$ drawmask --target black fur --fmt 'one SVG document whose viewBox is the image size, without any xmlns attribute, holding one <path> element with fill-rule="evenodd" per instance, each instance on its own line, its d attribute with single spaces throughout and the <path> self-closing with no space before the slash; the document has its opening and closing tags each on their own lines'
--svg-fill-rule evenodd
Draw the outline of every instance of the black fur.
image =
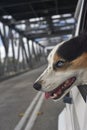
<svg viewBox="0 0 87 130">
<path fill-rule="evenodd" d="M 87 52 L 87 34 L 83 34 L 79 36 L 72 39 L 68 41 L 67 41 L 58 48 L 57 53 L 63 58 L 68 61 L 71 61 L 75 59 L 81 55 L 83 54 L 81 53 Z"/>
</svg>

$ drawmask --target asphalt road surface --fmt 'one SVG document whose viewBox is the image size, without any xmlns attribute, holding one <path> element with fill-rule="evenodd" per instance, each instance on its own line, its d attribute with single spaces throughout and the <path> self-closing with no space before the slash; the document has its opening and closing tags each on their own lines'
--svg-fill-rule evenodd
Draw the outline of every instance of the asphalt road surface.
<svg viewBox="0 0 87 130">
<path fill-rule="evenodd" d="M 46 65 L 42 66 L 37 69 L 32 70 L 26 73 L 19 76 L 17 76 L 8 80 L 6 80 L 0 83 L 0 130 L 59 130 L 57 129 L 58 121 L 58 116 L 64 107 L 64 105 L 62 102 L 62 101 L 56 103 L 51 100 L 45 100 L 43 94 L 38 92 L 33 89 L 33 84 L 36 79 L 42 72 L 45 69 Z"/>
</svg>

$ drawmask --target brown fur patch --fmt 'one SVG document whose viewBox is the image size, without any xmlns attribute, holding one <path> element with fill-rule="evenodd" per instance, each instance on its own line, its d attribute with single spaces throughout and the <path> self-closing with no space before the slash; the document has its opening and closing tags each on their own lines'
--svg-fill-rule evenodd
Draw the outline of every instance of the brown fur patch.
<svg viewBox="0 0 87 130">
<path fill-rule="evenodd" d="M 72 61 L 71 65 L 72 64 L 70 68 L 73 69 L 86 68 L 87 68 L 87 53 L 83 53 L 83 54 L 73 61 Z"/>
<path fill-rule="evenodd" d="M 53 62 L 55 63 L 61 59 L 62 59 L 61 56 L 56 53 L 53 58 Z"/>
</svg>

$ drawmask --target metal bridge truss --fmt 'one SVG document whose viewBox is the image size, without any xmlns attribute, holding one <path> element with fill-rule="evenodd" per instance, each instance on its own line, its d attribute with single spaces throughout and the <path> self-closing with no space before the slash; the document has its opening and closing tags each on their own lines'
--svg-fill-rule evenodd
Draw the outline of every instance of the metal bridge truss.
<svg viewBox="0 0 87 130">
<path fill-rule="evenodd" d="M 53 46 L 57 44 L 63 40 L 65 40 L 67 35 L 72 35 L 73 31 L 75 27 L 75 19 L 72 17 L 75 15 L 71 14 L 61 14 L 63 15 L 58 15 L 42 17 L 32 18 L 24 20 L 20 20 L 18 21 L 11 16 L 9 15 L 4 15 L 1 17 L 0 18 L 0 52 L 0 77 L 11 75 L 25 71 L 37 66 L 39 66 L 44 63 L 46 62 L 46 49 L 44 49 L 48 46 Z"/>
<path fill-rule="evenodd" d="M 40 62 L 42 63 L 45 62 L 45 58 L 44 57 L 45 53 L 44 46 L 41 45 L 36 43 L 32 40 L 30 40 L 26 37 L 25 37 L 19 33 L 15 28 L 15 30 L 5 24 L 1 22 L 0 23 L 0 75 L 1 79 L 2 77 L 11 75 L 22 72 L 25 70 L 25 71 L 30 69 L 36 66 L 37 65 L 41 65 Z"/>
</svg>

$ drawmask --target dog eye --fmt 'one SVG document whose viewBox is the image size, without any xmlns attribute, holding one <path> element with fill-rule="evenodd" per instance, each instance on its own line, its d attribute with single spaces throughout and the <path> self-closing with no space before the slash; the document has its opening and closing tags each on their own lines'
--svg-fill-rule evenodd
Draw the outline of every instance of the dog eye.
<svg viewBox="0 0 87 130">
<path fill-rule="evenodd" d="M 59 61 L 54 65 L 57 67 L 62 67 L 64 64 L 66 62 L 61 60 Z"/>
</svg>

